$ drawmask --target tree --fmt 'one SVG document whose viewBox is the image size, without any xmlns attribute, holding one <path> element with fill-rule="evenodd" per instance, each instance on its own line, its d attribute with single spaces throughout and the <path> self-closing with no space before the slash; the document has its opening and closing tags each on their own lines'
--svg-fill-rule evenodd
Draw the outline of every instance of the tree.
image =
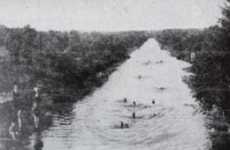
<svg viewBox="0 0 230 150">
<path fill-rule="evenodd" d="M 230 0 L 226 0 L 225 6 L 226 7 L 222 8 L 222 18 L 220 18 L 221 28 L 223 32 L 223 34 L 222 34 L 224 38 L 222 42 L 223 42 L 223 46 L 224 45 L 226 50 L 228 50 L 230 47 L 229 38 L 230 40 Z"/>
<path fill-rule="evenodd" d="M 29 65 L 33 63 L 32 61 L 33 57 L 33 51 L 38 48 L 38 46 L 36 40 L 37 32 L 29 26 L 26 26 L 22 29 L 13 29 L 8 33 L 7 40 L 7 49 L 9 50 L 12 62 L 15 64 L 25 64 Z"/>
</svg>

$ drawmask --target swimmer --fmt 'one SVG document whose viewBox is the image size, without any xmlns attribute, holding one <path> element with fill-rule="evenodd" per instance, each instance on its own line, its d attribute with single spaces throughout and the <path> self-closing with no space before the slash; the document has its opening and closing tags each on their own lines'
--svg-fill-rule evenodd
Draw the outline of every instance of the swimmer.
<svg viewBox="0 0 230 150">
<path fill-rule="evenodd" d="M 136 113 L 134 111 L 132 114 L 132 118 L 135 119 L 136 117 Z"/>
<path fill-rule="evenodd" d="M 155 99 L 153 99 L 152 102 L 152 104 L 155 104 Z"/>
<path fill-rule="evenodd" d="M 133 109 L 132 118 L 135 119 L 136 117 L 135 109 L 136 105 L 136 101 L 133 101 Z"/>
<path fill-rule="evenodd" d="M 129 128 L 129 124 L 127 123 L 125 123 L 125 128 Z"/>
<path fill-rule="evenodd" d="M 124 124 L 122 120 L 121 122 L 120 127 L 122 130 L 124 128 Z"/>
<path fill-rule="evenodd" d="M 128 128 L 129 128 L 129 124 L 128 123 L 124 123 L 122 120 L 121 123 L 120 127 L 121 129 Z"/>
<path fill-rule="evenodd" d="M 162 87 L 158 88 L 161 90 L 165 90 L 167 88 Z"/>
<path fill-rule="evenodd" d="M 126 103 L 127 103 L 127 98 L 124 98 L 123 102 Z"/>
<path fill-rule="evenodd" d="M 136 104 L 136 101 L 133 101 L 133 105 L 135 108 Z"/>
<path fill-rule="evenodd" d="M 138 79 L 142 79 L 142 76 L 140 75 L 138 75 Z"/>
<path fill-rule="evenodd" d="M 153 117 L 156 117 L 158 115 L 155 113 L 153 113 Z"/>
<path fill-rule="evenodd" d="M 159 60 L 161 61 L 156 61 L 156 64 L 162 64 L 163 62 L 163 60 Z"/>
</svg>

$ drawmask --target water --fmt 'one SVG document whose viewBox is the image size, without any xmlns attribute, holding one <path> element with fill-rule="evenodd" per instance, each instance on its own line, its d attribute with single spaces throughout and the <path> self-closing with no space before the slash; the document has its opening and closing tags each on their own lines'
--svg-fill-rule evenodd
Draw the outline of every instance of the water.
<svg viewBox="0 0 230 150">
<path fill-rule="evenodd" d="M 189 75 L 182 69 L 189 66 L 189 64 L 171 57 L 168 52 L 160 50 L 159 46 L 155 40 L 149 39 L 142 47 L 131 54 L 131 58 L 123 64 L 111 75 L 109 79 L 102 87 L 97 89 L 93 94 L 86 97 L 81 101 L 75 104 L 70 109 L 68 104 L 66 110 L 53 116 L 53 123 L 51 127 L 40 134 L 33 134 L 30 138 L 33 146 L 33 141 L 39 141 L 43 143 L 42 150 L 100 150 L 131 150 L 135 149 L 150 150 L 204 150 L 208 148 L 209 143 L 207 130 L 205 127 L 204 115 L 195 110 L 200 109 L 192 97 L 190 90 L 182 80 L 183 76 Z M 132 114 L 133 110 L 132 103 L 135 99 L 137 105 L 135 110 L 137 118 L 132 120 Z M 120 129 L 120 121 L 130 124 L 128 129 Z M 121 100 L 126 97 L 128 100 L 127 104 Z M 155 106 L 151 103 L 154 98 L 156 102 Z"/>
</svg>

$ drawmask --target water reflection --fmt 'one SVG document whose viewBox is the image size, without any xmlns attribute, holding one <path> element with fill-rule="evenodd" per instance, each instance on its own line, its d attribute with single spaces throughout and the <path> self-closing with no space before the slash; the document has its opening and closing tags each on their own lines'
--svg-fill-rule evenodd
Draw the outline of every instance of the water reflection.
<svg viewBox="0 0 230 150">
<path fill-rule="evenodd" d="M 32 137 L 32 143 L 34 150 L 42 150 L 42 149 L 44 145 L 42 139 L 42 137 L 41 132 L 35 132 Z"/>
<path fill-rule="evenodd" d="M 52 126 L 69 125 L 71 124 L 73 116 L 73 103 L 59 103 L 55 104 L 55 103 L 51 106 L 46 106 L 36 103 L 31 102 L 28 100 L 32 99 L 31 94 L 29 92 L 26 99 L 22 99 L 22 96 L 14 96 L 14 100 L 4 103 L 0 104 L 0 149 L 7 150 L 43 150 L 43 143 L 42 139 L 43 139 L 42 133 L 50 127 Z M 42 98 L 41 101 L 42 104 Z"/>
</svg>

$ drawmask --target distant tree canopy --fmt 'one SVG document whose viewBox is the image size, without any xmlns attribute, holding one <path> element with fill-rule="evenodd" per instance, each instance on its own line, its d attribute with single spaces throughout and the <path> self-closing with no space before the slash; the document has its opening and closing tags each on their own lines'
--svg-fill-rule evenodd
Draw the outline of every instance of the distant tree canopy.
<svg viewBox="0 0 230 150">
<path fill-rule="evenodd" d="M 223 14 L 222 18 L 220 18 L 221 28 L 223 30 L 225 38 L 230 39 L 230 0 L 226 0 L 225 6 L 222 10 L 222 14 Z M 227 46 L 230 47 L 230 45 Z M 228 44 L 230 44 L 229 42 Z"/>
<path fill-rule="evenodd" d="M 11 58 L 14 63 L 19 63 L 32 64 L 33 54 L 33 52 L 37 50 L 38 49 L 37 36 L 37 32 L 33 29 L 28 26 L 24 27 L 26 28 L 20 29 L 14 29 L 10 30 L 8 36 L 6 40 L 7 42 L 7 49 L 9 50 Z"/>
<path fill-rule="evenodd" d="M 37 31 L 29 26 L 25 26 L 24 28 L 0 28 L 0 46 L 4 44 L 9 52 L 9 63 L 11 64 L 6 72 L 12 71 L 11 76 L 14 76 L 11 82 L 16 81 L 25 84 L 29 82 L 33 84 L 39 80 L 45 81 L 46 86 L 52 86 L 56 88 L 64 88 L 80 89 L 86 87 L 87 80 L 91 80 L 96 77 L 97 73 L 102 72 L 111 66 L 126 59 L 131 49 L 141 46 L 147 39 L 147 33 L 142 31 L 136 32 L 99 33 L 95 32 L 90 33 L 84 32 L 72 31 L 68 32 L 52 31 L 45 32 Z M 1 33 L 5 33 L 2 37 Z M 5 77 L 1 79 L 7 78 Z"/>
<path fill-rule="evenodd" d="M 202 30 L 196 29 L 171 29 L 162 31 L 157 34 L 156 38 L 164 49 L 167 49 L 171 51 L 172 55 L 176 56 L 177 58 L 189 61 L 193 64 L 190 70 L 194 73 L 191 79 L 191 85 L 195 92 L 194 96 L 204 105 L 204 108 L 210 108 L 214 104 L 224 109 L 229 109 L 230 107 L 230 41 L 230 0 L 227 0 L 222 12 L 223 12 L 223 16 L 220 20 L 221 25 L 212 26 L 208 28 Z M 195 52 L 196 56 L 193 62 L 189 60 L 191 52 Z"/>
</svg>

